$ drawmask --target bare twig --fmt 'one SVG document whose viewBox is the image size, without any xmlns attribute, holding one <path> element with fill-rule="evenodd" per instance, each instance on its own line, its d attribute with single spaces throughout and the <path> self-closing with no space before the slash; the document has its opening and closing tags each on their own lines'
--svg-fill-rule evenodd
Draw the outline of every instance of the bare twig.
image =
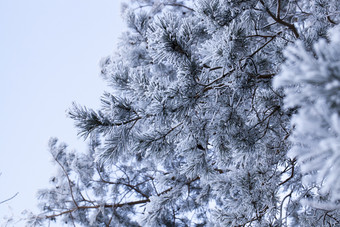
<svg viewBox="0 0 340 227">
<path fill-rule="evenodd" d="M 194 9 L 191 8 L 182 4 L 174 3 L 168 3 L 163 5 L 170 6 L 175 6 L 182 7 L 190 11 L 194 12 Z"/>
<path fill-rule="evenodd" d="M 9 198 L 5 200 L 0 202 L 0 204 L 7 202 L 11 200 L 16 197 L 19 193 L 18 191 L 16 194 Z"/>
<path fill-rule="evenodd" d="M 163 3 L 164 6 L 181 7 L 193 12 L 194 12 L 194 9 L 191 8 L 182 4 L 176 3 Z M 147 5 L 137 6 L 139 7 L 132 9 L 134 10 L 141 9 L 147 7 L 153 7 L 153 4 L 149 4 Z"/>
</svg>

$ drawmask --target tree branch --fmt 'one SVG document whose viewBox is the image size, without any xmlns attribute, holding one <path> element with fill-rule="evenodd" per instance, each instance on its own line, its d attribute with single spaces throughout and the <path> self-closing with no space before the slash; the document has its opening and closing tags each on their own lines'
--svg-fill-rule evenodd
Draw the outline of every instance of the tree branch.
<svg viewBox="0 0 340 227">
<path fill-rule="evenodd" d="M 291 170 L 291 174 L 287 179 L 280 183 L 279 182 L 279 186 L 283 185 L 284 184 L 294 177 L 294 169 L 296 161 L 295 157 L 292 161 L 291 159 L 291 163 L 292 167 Z"/>
<path fill-rule="evenodd" d="M 105 180 L 99 172 L 97 171 L 102 182 L 105 183 L 115 185 L 123 185 L 135 191 L 144 197 L 148 199 L 149 199 L 149 196 L 144 193 L 141 191 L 140 190 L 137 186 L 126 183 L 120 182 L 113 182 Z"/>
<path fill-rule="evenodd" d="M 287 27 L 291 30 L 292 30 L 296 38 L 299 38 L 299 34 L 298 34 L 297 30 L 294 25 L 282 20 L 283 19 L 281 19 L 273 14 L 270 10 L 265 4 L 263 0 L 260 0 L 261 3 L 264 7 L 266 11 L 270 16 L 270 18 L 271 16 L 273 20 L 274 18 L 274 21 Z"/>
<path fill-rule="evenodd" d="M 279 0 L 277 0 L 277 9 L 276 16 L 279 20 L 280 19 L 280 15 L 281 1 Z"/>
<path fill-rule="evenodd" d="M 79 206 L 75 208 L 64 211 L 60 213 L 45 216 L 45 218 L 53 218 L 66 214 L 71 213 L 78 210 L 85 209 L 97 209 L 101 207 L 102 207 L 102 205 L 97 205 L 93 206 Z M 144 204 L 145 203 L 150 202 L 149 198 L 144 200 L 132 201 L 130 202 L 114 204 L 107 204 L 103 205 L 104 208 L 117 208 L 125 206 L 132 206 L 140 204 Z"/>
<path fill-rule="evenodd" d="M 194 9 L 191 8 L 182 4 L 174 3 L 167 3 L 163 5 L 169 6 L 173 6 L 176 7 L 174 6 L 182 7 L 190 11 L 194 12 Z"/>
<path fill-rule="evenodd" d="M 64 173 L 67 178 L 70 191 L 71 196 L 74 204 L 75 204 L 76 207 L 78 207 L 78 205 L 74 197 L 73 193 L 72 184 L 71 186 L 72 182 L 73 181 L 71 181 L 67 172 L 62 164 L 58 161 L 57 157 L 55 157 L 52 155 L 54 159 L 62 169 Z"/>
</svg>

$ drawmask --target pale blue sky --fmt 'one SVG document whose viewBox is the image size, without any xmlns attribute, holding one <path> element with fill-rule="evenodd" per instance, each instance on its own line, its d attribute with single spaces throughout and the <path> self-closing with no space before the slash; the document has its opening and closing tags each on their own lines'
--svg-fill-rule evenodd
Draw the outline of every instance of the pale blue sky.
<svg viewBox="0 0 340 227">
<path fill-rule="evenodd" d="M 66 118 L 65 110 L 71 106 L 72 101 L 92 107 L 99 107 L 99 98 L 105 89 L 109 90 L 99 76 L 99 62 L 102 57 L 112 54 L 123 27 L 120 17 L 120 0 L 0 0 L 0 104 L 1 108 L 0 127 L 0 173 L 0 201 L 4 200 L 19 191 L 19 196 L 9 202 L 0 205 L 0 224 L 4 215 L 11 215 L 11 208 L 15 214 L 24 209 L 35 209 L 36 197 L 36 191 L 47 186 L 49 178 L 56 167 L 51 164 L 47 144 L 50 137 L 57 137 L 76 149 L 85 149 L 84 143 L 81 139 L 77 140 L 76 131 L 71 120 Z"/>
</svg>

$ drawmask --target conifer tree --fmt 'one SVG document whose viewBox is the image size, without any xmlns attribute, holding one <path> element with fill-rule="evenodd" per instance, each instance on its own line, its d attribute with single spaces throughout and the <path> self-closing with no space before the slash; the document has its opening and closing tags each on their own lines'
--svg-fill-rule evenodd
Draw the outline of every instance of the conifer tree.
<svg viewBox="0 0 340 227">
<path fill-rule="evenodd" d="M 135 0 L 123 6 L 125 19 L 129 30 L 123 34 L 117 53 L 102 60 L 101 73 L 110 88 L 102 97 L 102 107 L 98 110 L 74 104 L 68 115 L 73 119 L 80 135 L 89 141 L 89 149 L 85 152 L 69 151 L 66 145 L 52 138 L 50 142 L 50 151 L 59 171 L 51 179 L 51 187 L 38 192 L 43 214 L 30 216 L 28 223 L 39 225 L 52 220 L 61 219 L 64 223 L 85 226 L 319 226 L 340 225 L 340 216 L 338 206 L 340 186 L 336 176 L 339 168 L 339 55 L 339 33 L 336 27 L 330 37 L 328 33 L 339 21 L 339 0 L 296 0 L 292 1 L 270 0 L 186 0 Z M 310 175 L 314 180 L 305 181 Z"/>
<path fill-rule="evenodd" d="M 305 176 L 304 178 L 305 182 L 318 188 L 318 193 L 323 196 L 322 204 L 313 204 L 324 207 L 324 209 L 333 209 L 338 206 L 338 202 L 340 198 L 340 182 L 338 177 L 340 170 L 340 117 L 339 119 L 340 110 L 340 27 L 338 26 L 329 30 L 328 41 L 322 39 L 315 43 L 312 47 L 307 49 L 302 42 L 296 42 L 295 46 L 290 46 L 285 52 L 287 60 L 282 67 L 282 73 L 275 80 L 275 85 L 283 87 L 286 95 L 284 99 L 286 108 L 298 108 L 297 113 L 291 118 L 291 123 L 295 128 L 291 136 L 292 146 L 289 153 L 290 157 L 299 157 L 301 169 Z"/>
</svg>

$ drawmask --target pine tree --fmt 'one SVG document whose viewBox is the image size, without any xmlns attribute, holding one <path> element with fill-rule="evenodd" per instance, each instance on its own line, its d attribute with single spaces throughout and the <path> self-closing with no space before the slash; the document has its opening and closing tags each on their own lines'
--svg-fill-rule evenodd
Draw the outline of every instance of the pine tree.
<svg viewBox="0 0 340 227">
<path fill-rule="evenodd" d="M 43 214 L 31 216 L 28 223 L 37 225 L 60 217 L 63 222 L 91 226 L 294 226 L 309 226 L 338 225 L 340 216 L 338 208 L 339 190 L 336 174 L 338 169 L 339 128 L 338 123 L 339 50 L 338 32 L 329 37 L 327 31 L 339 22 L 339 1 L 313 0 L 282 1 L 278 0 L 199 0 L 195 1 L 163 0 L 136 0 L 124 6 L 124 14 L 129 30 L 123 34 L 117 54 L 103 59 L 101 73 L 111 90 L 102 96 L 102 107 L 98 111 L 76 104 L 69 110 L 69 116 L 74 120 L 80 135 L 89 141 L 88 152 L 81 153 L 70 151 L 66 145 L 52 138 L 50 142 L 50 150 L 59 172 L 51 178 L 52 188 L 39 191 Z M 304 183 L 304 179 L 316 175 L 317 180 Z M 315 200 L 328 206 L 312 206 Z M 271 86 L 274 78 L 276 87 Z M 306 128 L 305 123 L 314 126 Z M 318 115 L 319 110 L 326 112 Z"/>
<path fill-rule="evenodd" d="M 296 42 L 296 46 L 290 46 L 285 52 L 287 60 L 282 67 L 282 72 L 279 76 L 275 78 L 275 83 L 279 86 L 284 87 L 286 96 L 284 100 L 286 108 L 298 108 L 298 112 L 292 117 L 291 121 L 295 128 L 291 136 L 292 146 L 289 156 L 298 156 L 303 173 L 307 175 L 304 178 L 305 182 L 318 188 L 319 194 L 323 195 L 324 199 L 323 203 L 327 201 L 327 206 L 323 204 L 318 205 L 328 207 L 338 207 L 338 202 L 340 198 L 340 183 L 338 176 L 340 169 L 340 116 L 340 51 L 340 27 L 338 26 L 329 31 L 329 41 L 322 39 L 317 42 L 307 51 L 302 42 Z"/>
</svg>

